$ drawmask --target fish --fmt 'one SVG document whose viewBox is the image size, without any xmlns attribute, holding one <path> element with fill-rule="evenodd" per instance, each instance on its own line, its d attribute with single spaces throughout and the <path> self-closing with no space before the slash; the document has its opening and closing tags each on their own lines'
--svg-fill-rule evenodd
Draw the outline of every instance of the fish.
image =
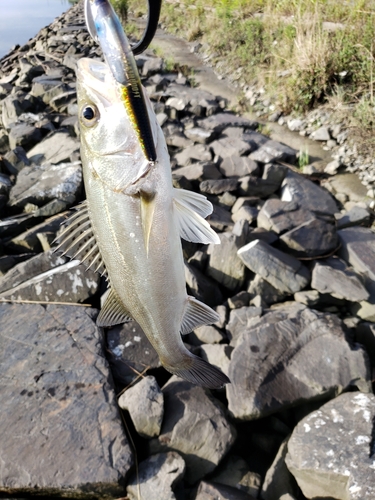
<svg viewBox="0 0 375 500">
<path fill-rule="evenodd" d="M 170 160 L 164 135 L 145 90 L 141 87 L 144 105 L 143 112 L 148 121 L 155 154 L 151 159 L 142 141 L 142 128 L 126 101 L 129 88 L 135 80 L 118 79 L 113 68 L 113 54 L 124 56 L 122 45 L 114 41 L 109 49 L 98 35 L 106 61 L 83 58 L 77 62 L 77 96 L 81 143 L 80 147 L 85 189 L 87 199 L 74 210 L 60 235 L 57 250 L 105 276 L 110 291 L 97 319 L 98 327 L 108 327 L 134 320 L 139 324 L 157 353 L 162 365 L 167 371 L 195 384 L 212 389 L 220 388 L 231 381 L 219 369 L 188 351 L 181 337 L 202 325 L 215 323 L 219 318 L 215 311 L 187 293 L 181 239 L 202 244 L 219 244 L 221 240 L 205 219 L 213 210 L 212 204 L 201 194 L 173 187 Z M 121 25 L 112 23 L 115 13 L 106 7 L 104 17 L 99 8 L 90 12 L 97 28 L 101 23 L 117 31 Z M 105 0 L 89 0 L 90 4 L 107 4 Z M 132 52 L 126 52 L 125 58 L 133 57 Z"/>
</svg>

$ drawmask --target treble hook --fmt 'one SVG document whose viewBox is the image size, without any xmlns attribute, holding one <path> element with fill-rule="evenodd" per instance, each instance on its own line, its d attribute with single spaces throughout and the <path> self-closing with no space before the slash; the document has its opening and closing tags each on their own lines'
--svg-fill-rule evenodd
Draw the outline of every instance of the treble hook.
<svg viewBox="0 0 375 500">
<path fill-rule="evenodd" d="M 160 15 L 162 0 L 148 0 L 148 19 L 146 28 L 140 41 L 131 46 L 131 49 L 134 55 L 138 55 L 142 53 L 148 47 L 152 40 L 154 36 L 157 29 Z M 87 28 L 92 38 L 97 41 L 97 37 L 94 20 L 93 20 L 91 11 L 88 7 L 89 0 L 85 0 L 84 6 L 85 16 Z"/>
</svg>

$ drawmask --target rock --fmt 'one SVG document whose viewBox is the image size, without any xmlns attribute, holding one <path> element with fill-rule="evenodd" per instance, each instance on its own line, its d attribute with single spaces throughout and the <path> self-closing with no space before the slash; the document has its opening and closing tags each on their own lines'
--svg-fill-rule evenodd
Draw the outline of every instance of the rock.
<svg viewBox="0 0 375 500">
<path fill-rule="evenodd" d="M 213 211 L 209 218 L 210 225 L 219 231 L 229 230 L 229 229 L 233 228 L 233 222 L 230 211 L 219 205 L 212 203 L 213 207 Z"/>
<path fill-rule="evenodd" d="M 327 293 L 338 298 L 342 298 L 351 301 L 360 301 L 369 299 L 369 294 L 363 285 L 358 275 L 354 272 L 341 260 L 336 257 L 331 257 L 327 259 L 316 261 L 313 266 L 312 273 L 312 278 L 311 287 L 321 293 Z"/>
<path fill-rule="evenodd" d="M 164 418 L 160 436 L 150 442 L 151 453 L 174 450 L 180 453 L 186 462 L 186 480 L 188 484 L 192 484 L 213 470 L 228 452 L 235 440 L 235 431 L 226 418 L 218 402 L 203 389 L 173 376 L 163 388 L 164 398 Z"/>
<path fill-rule="evenodd" d="M 255 151 L 250 153 L 249 157 L 256 161 L 266 164 L 277 160 L 289 162 L 293 164 L 296 160 L 297 151 L 284 144 L 278 142 L 273 140 L 269 140 L 263 144 Z"/>
<path fill-rule="evenodd" d="M 207 344 L 215 344 L 219 343 L 225 339 L 223 333 L 214 326 L 210 325 L 204 325 L 194 330 L 195 335 L 202 343 Z"/>
<path fill-rule="evenodd" d="M 239 155 L 240 157 L 251 152 L 251 147 L 248 142 L 243 141 L 238 137 L 224 137 L 210 143 L 210 147 L 211 147 L 215 155 L 223 159 L 232 157 L 234 155 Z"/>
<path fill-rule="evenodd" d="M 108 354 L 114 378 L 123 385 L 127 386 L 137 377 L 137 373 L 141 373 L 149 369 L 154 369 L 161 366 L 158 355 L 147 338 L 140 326 L 134 320 L 127 323 L 113 327 L 107 333 Z"/>
<path fill-rule="evenodd" d="M 6 153 L 2 159 L 3 164 L 10 174 L 18 175 L 19 171 L 26 167 L 30 165 L 30 162 L 27 157 L 25 150 L 21 147 L 17 147 L 7 153 Z"/>
<path fill-rule="evenodd" d="M 282 444 L 271 466 L 267 472 L 262 486 L 261 497 L 264 500 L 278 500 L 282 498 L 286 495 L 290 495 L 291 498 L 297 498 L 299 495 L 299 490 L 295 480 L 285 463 L 285 459 L 288 449 L 286 439 Z"/>
<path fill-rule="evenodd" d="M 216 483 L 210 483 L 205 481 L 201 481 L 196 495 L 195 500 L 255 500 L 255 497 L 251 496 L 244 492 L 238 490 L 229 486 L 224 485 Z"/>
<path fill-rule="evenodd" d="M 255 497 L 253 498 L 258 498 L 261 483 L 261 479 L 260 475 L 250 470 L 246 461 L 240 457 L 236 456 L 229 456 L 219 467 L 219 469 L 211 478 L 213 482 L 230 486 Z"/>
<path fill-rule="evenodd" d="M 268 199 L 264 204 L 259 212 L 257 222 L 258 227 L 261 227 L 267 230 L 271 230 L 279 234 L 286 232 L 310 220 L 313 216 L 312 212 L 301 207 L 294 201 L 287 202 L 276 199 Z"/>
<path fill-rule="evenodd" d="M 231 297 L 228 298 L 228 305 L 230 309 L 235 309 L 250 305 L 249 304 L 249 303 L 251 296 L 247 291 L 242 290 L 235 295 Z"/>
<path fill-rule="evenodd" d="M 363 274 L 373 282 L 375 281 L 375 234 L 369 229 L 361 227 L 344 228 L 338 232 L 339 237 L 342 245 L 339 253 L 345 261 L 351 264 L 356 271 Z"/>
<path fill-rule="evenodd" d="M 138 477 L 134 475 L 127 486 L 127 492 L 129 500 L 147 499 L 148 500 L 177 500 L 172 488 L 183 478 L 185 470 L 185 463 L 182 457 L 174 451 L 153 455 L 139 464 Z"/>
<path fill-rule="evenodd" d="M 211 180 L 206 180 L 201 182 L 199 188 L 202 193 L 213 194 L 220 194 L 225 192 L 229 192 L 236 191 L 238 184 L 238 178 L 225 178 L 227 179 Z"/>
<path fill-rule="evenodd" d="M 41 140 L 41 133 L 40 129 L 35 127 L 35 126 L 24 123 L 19 124 L 14 126 L 10 129 L 9 136 L 9 145 L 12 149 L 20 146 L 25 148 L 29 148 L 33 146 Z"/>
<path fill-rule="evenodd" d="M 50 251 L 39 254 L 27 261 L 18 264 L 4 275 L 0 280 L 0 298 L 19 300 L 27 300 L 53 302 L 83 302 L 89 299 L 97 292 L 99 286 L 100 276 L 89 269 L 86 273 L 86 266 L 79 265 L 79 261 L 69 261 L 64 257 L 57 256 Z"/>
<path fill-rule="evenodd" d="M 307 290 L 303 291 L 297 292 L 294 295 L 294 299 L 295 301 L 306 305 L 310 307 L 315 305 L 319 303 L 320 296 L 319 292 L 316 290 Z"/>
<path fill-rule="evenodd" d="M 9 148 L 9 138 L 7 133 L 2 129 L 0 129 L 0 153 L 2 153 L 6 152 Z"/>
<path fill-rule="evenodd" d="M 9 202 L 10 206 L 15 207 L 23 208 L 28 202 L 38 206 L 42 206 L 55 199 L 62 200 L 72 206 L 77 200 L 82 188 L 82 169 L 80 164 L 76 163 L 67 163 L 69 164 L 51 165 L 47 164 L 39 166 L 33 166 L 22 170 L 17 177 L 16 184 L 11 188 Z"/>
<path fill-rule="evenodd" d="M 322 126 L 313 132 L 310 137 L 314 140 L 319 141 L 327 141 L 331 139 L 330 134 L 328 128 L 324 126 Z"/>
<path fill-rule="evenodd" d="M 336 175 L 341 165 L 341 162 L 338 160 L 333 160 L 326 165 L 324 169 L 324 172 L 330 175 Z"/>
<path fill-rule="evenodd" d="M 304 288 L 309 281 L 309 271 L 298 260 L 291 256 L 283 253 L 260 240 L 255 240 L 241 248 L 237 252 L 239 257 L 250 270 L 258 274 L 279 290 L 286 293 L 294 293 Z"/>
<path fill-rule="evenodd" d="M 231 382 L 227 387 L 229 410 L 236 419 L 247 420 L 257 419 L 314 398 L 322 398 L 339 393 L 355 385 L 365 391 L 370 391 L 370 375 L 366 353 L 357 346 L 351 347 L 347 342 L 344 330 L 340 320 L 336 316 L 317 312 L 295 303 L 290 307 L 281 307 L 251 322 L 251 328 L 242 328 L 231 356 L 229 375 Z"/>
<path fill-rule="evenodd" d="M 1 112 L 3 126 L 7 129 L 9 129 L 11 125 L 16 123 L 19 116 L 30 108 L 29 102 L 24 100 L 13 94 L 11 94 L 2 100 L 2 114 Z"/>
<path fill-rule="evenodd" d="M 28 152 L 28 157 L 30 161 L 36 164 L 39 163 L 50 163 L 54 165 L 64 162 L 70 162 L 73 154 L 79 151 L 79 141 L 75 138 L 71 137 L 68 132 L 56 132 L 47 137 Z"/>
<path fill-rule="evenodd" d="M 216 283 L 196 268 L 193 266 L 185 263 L 185 278 L 189 293 L 199 300 L 207 304 L 207 305 L 214 306 L 219 304 L 223 302 L 223 297 L 221 292 Z"/>
<path fill-rule="evenodd" d="M 242 177 L 247 175 L 254 176 L 259 176 L 259 167 L 257 163 L 249 157 L 239 156 L 238 151 L 236 153 L 226 157 L 224 157 L 223 161 L 219 164 L 219 169 L 222 174 L 227 177 Z"/>
<path fill-rule="evenodd" d="M 324 405 L 318 410 L 312 413 L 299 422 L 293 432 L 288 444 L 288 453 L 286 457 L 286 464 L 296 480 L 303 493 L 307 498 L 328 497 L 340 500 L 357 500 L 373 499 L 375 495 L 374 474 L 374 458 L 373 423 L 375 416 L 375 398 L 373 394 L 355 393 L 351 392 L 340 396 Z"/>
<path fill-rule="evenodd" d="M 191 160 L 194 160 L 206 162 L 210 162 L 212 159 L 212 154 L 208 148 L 208 147 L 202 144 L 196 144 L 186 148 L 181 152 L 176 154 L 175 159 L 178 165 L 185 166 L 189 165 L 191 162 Z"/>
<path fill-rule="evenodd" d="M 375 300 L 374 296 L 368 301 L 362 301 L 359 303 L 353 303 L 351 310 L 352 314 L 354 314 L 360 318 L 365 321 L 374 322 L 375 322 Z"/>
<path fill-rule="evenodd" d="M 288 294 L 287 292 L 283 292 L 279 290 L 272 285 L 267 281 L 260 276 L 261 275 L 256 274 L 253 280 L 250 281 L 247 290 L 251 298 L 253 298 L 260 295 L 265 302 L 269 305 L 276 303 L 285 299 Z"/>
<path fill-rule="evenodd" d="M 244 220 L 248 221 L 249 223 L 250 224 L 256 220 L 258 215 L 259 211 L 257 208 L 249 206 L 243 206 L 237 211 L 232 215 L 232 219 L 235 223 L 236 222 Z"/>
<path fill-rule="evenodd" d="M 344 173 L 342 174 L 338 174 L 325 181 L 324 187 L 331 192 L 335 196 L 339 193 L 345 193 L 348 197 L 350 201 L 357 202 L 361 202 L 365 201 L 367 195 L 367 191 L 366 187 L 362 184 L 357 174 L 353 173 Z"/>
<path fill-rule="evenodd" d="M 366 226 L 370 225 L 370 215 L 369 211 L 365 208 L 359 206 L 355 206 L 347 212 L 343 214 L 336 214 L 337 225 L 338 229 L 343 229 L 347 227 L 357 226 L 361 225 Z"/>
<path fill-rule="evenodd" d="M 240 196 L 247 196 L 264 198 L 269 196 L 276 192 L 279 188 L 278 182 L 271 181 L 264 179 L 248 175 L 239 178 L 240 184 L 238 192 Z"/>
<path fill-rule="evenodd" d="M 312 257 L 323 256 L 329 254 L 339 247 L 339 243 L 335 225 L 322 219 L 313 218 L 286 232 L 280 237 L 280 241 L 283 247 L 287 247 L 291 254 L 297 257 Z"/>
<path fill-rule="evenodd" d="M 262 314 L 262 309 L 259 307 L 245 306 L 237 309 L 231 310 L 228 323 L 226 327 L 226 332 L 231 345 L 235 345 L 242 332 L 248 329 L 252 322 L 253 318 L 259 318 Z"/>
<path fill-rule="evenodd" d="M 318 214 L 323 214 L 332 215 L 338 211 L 336 203 L 329 193 L 308 179 L 307 179 L 289 170 L 286 175 L 282 184 L 282 191 L 281 200 L 289 202 L 294 201 L 299 205 L 297 206 Z"/>
<path fill-rule="evenodd" d="M 223 285 L 227 288 L 232 291 L 238 290 L 244 282 L 245 278 L 245 267 L 242 261 L 237 255 L 238 250 L 244 242 L 244 236 L 239 237 L 229 233 L 221 233 L 219 236 L 221 244 L 219 245 L 209 245 L 208 252 L 210 257 L 207 267 L 207 274 L 219 283 Z"/>
<path fill-rule="evenodd" d="M 375 360 L 375 324 L 368 322 L 363 322 L 358 325 L 356 329 L 356 341 L 361 344 L 365 346 L 367 352 L 373 364 Z"/>
<path fill-rule="evenodd" d="M 187 179 L 191 181 L 196 180 L 201 181 L 207 179 L 211 180 L 216 179 L 220 179 L 222 176 L 217 168 L 214 163 L 208 162 L 199 162 L 184 167 L 178 168 L 173 170 L 172 174 L 174 178 L 178 176 L 183 176 Z"/>
<path fill-rule="evenodd" d="M 251 229 L 248 234 L 247 237 L 247 242 L 250 243 L 250 242 L 258 239 L 263 241 L 269 244 L 270 245 L 277 242 L 278 241 L 278 237 L 275 232 L 266 230 L 260 227 L 256 227 L 258 228 Z"/>
<path fill-rule="evenodd" d="M 211 141 L 214 136 L 215 135 L 213 131 L 204 129 L 199 127 L 194 127 L 190 129 L 185 129 L 185 133 L 186 137 L 195 142 L 206 144 Z"/>
<path fill-rule="evenodd" d="M 228 192 L 224 192 L 221 196 L 218 197 L 218 202 L 226 208 L 226 207 L 231 208 L 236 201 L 237 197 Z"/>
<path fill-rule="evenodd" d="M 137 432 L 143 437 L 148 438 L 157 437 L 160 433 L 161 425 L 164 413 L 164 403 L 163 394 L 153 376 L 148 376 L 143 378 L 135 385 L 129 388 L 122 394 L 118 400 L 119 407 L 128 411 Z"/>
<path fill-rule="evenodd" d="M 57 491 L 77 497 L 88 495 L 105 499 L 117 498 L 123 494 L 123 482 L 133 463 L 132 453 L 123 429 L 115 398 L 114 387 L 105 357 L 101 334 L 93 321 L 97 313 L 94 309 L 71 306 L 0 304 L 0 318 L 4 334 L 0 338 L 0 360 L 1 381 L 0 400 L 2 416 L 0 422 L 2 466 L 0 476 L 0 489 L 1 493 L 26 494 L 41 494 L 48 497 L 55 496 Z M 36 455 L 43 457 L 43 461 L 34 459 Z M 20 448 L 20 442 L 28 444 Z"/>
<path fill-rule="evenodd" d="M 230 360 L 230 356 L 233 349 L 232 347 L 224 344 L 217 345 L 209 344 L 205 344 L 200 347 L 200 350 L 202 358 L 223 371 L 223 373 L 228 374 Z"/>
<path fill-rule="evenodd" d="M 228 112 L 218 113 L 198 121 L 198 125 L 204 129 L 209 130 L 219 133 L 229 126 L 234 127 L 242 127 L 250 129 L 256 129 L 258 125 L 258 122 L 247 119 L 241 116 L 237 116 L 231 113 Z"/>
<path fill-rule="evenodd" d="M 288 170 L 288 168 L 283 165 L 270 163 L 264 166 L 263 174 L 262 177 L 263 179 L 276 184 L 280 187 L 282 183 Z"/>
</svg>

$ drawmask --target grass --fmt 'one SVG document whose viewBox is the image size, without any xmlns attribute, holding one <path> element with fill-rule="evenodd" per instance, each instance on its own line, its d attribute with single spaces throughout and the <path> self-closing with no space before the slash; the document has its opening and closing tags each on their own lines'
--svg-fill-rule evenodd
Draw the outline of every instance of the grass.
<svg viewBox="0 0 375 500">
<path fill-rule="evenodd" d="M 340 95 L 341 112 L 350 108 L 350 121 L 375 132 L 374 105 L 375 19 L 375 2 L 371 0 L 246 0 L 181 0 L 174 2 L 165 0 L 162 7 L 161 20 L 166 29 L 191 41 L 198 40 L 206 46 L 211 60 L 221 73 L 243 84 L 264 86 L 278 108 L 286 113 L 308 111 L 321 104 L 330 105 Z M 138 0 L 127 0 L 129 10 L 139 15 L 147 11 L 146 2 L 140 4 Z M 337 23 L 327 27 L 327 23 Z"/>
</svg>

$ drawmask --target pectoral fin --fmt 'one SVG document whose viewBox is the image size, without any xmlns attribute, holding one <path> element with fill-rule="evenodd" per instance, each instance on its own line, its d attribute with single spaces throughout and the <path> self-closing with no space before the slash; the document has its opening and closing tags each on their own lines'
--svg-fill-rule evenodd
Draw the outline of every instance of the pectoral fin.
<svg viewBox="0 0 375 500">
<path fill-rule="evenodd" d="M 108 276 L 105 267 L 91 224 L 88 211 L 87 201 L 85 201 L 73 209 L 76 211 L 63 223 L 66 227 L 56 239 L 58 245 L 53 251 L 59 251 L 71 258 L 79 260 L 87 265 L 87 269 L 91 268 L 103 275 Z"/>
<path fill-rule="evenodd" d="M 180 329 L 180 333 L 183 335 L 190 333 L 194 329 L 207 324 L 211 324 L 219 321 L 219 315 L 215 311 L 205 304 L 199 301 L 193 297 L 189 296 L 185 311 L 184 317 L 183 317 Z"/>
<path fill-rule="evenodd" d="M 212 212 L 212 204 L 202 196 L 195 193 L 195 196 L 187 195 L 187 191 L 175 189 L 174 194 L 174 199 L 175 215 L 181 238 L 191 242 L 207 244 L 212 243 L 219 244 L 220 240 L 218 236 L 203 217 L 206 216 Z"/>
<path fill-rule="evenodd" d="M 146 249 L 146 253 L 148 256 L 149 248 L 149 243 L 150 235 L 155 209 L 155 194 L 150 194 L 146 192 L 140 191 L 141 211 L 141 215 L 142 227 L 143 231 L 144 243 Z"/>
<path fill-rule="evenodd" d="M 115 325 L 124 323 L 132 320 L 131 316 L 122 303 L 114 290 L 111 288 L 109 294 L 101 310 L 97 319 L 97 325 L 100 327 L 110 327 Z"/>
</svg>

